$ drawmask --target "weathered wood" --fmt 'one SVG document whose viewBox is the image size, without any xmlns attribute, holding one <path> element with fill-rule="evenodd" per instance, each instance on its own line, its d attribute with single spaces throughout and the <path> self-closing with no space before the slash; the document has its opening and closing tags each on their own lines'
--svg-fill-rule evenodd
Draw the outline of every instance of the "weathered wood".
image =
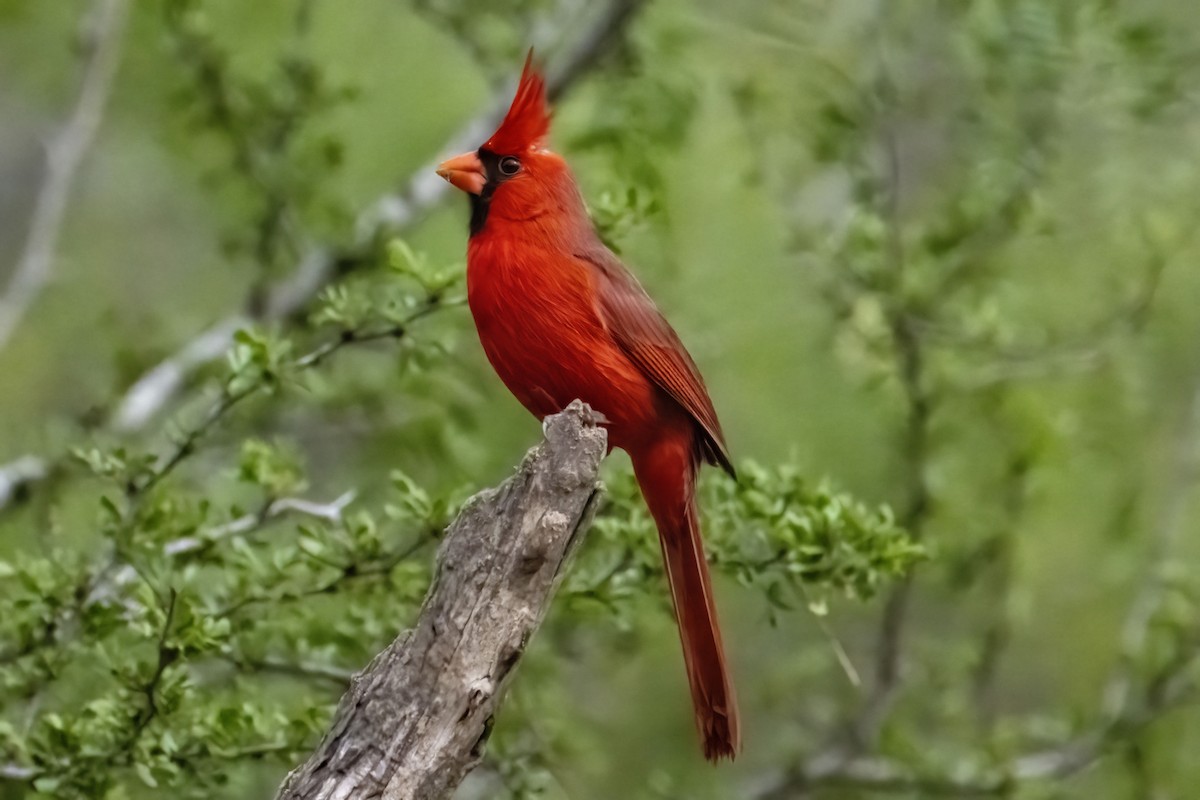
<svg viewBox="0 0 1200 800">
<path fill-rule="evenodd" d="M 599 492 L 598 467 L 606 451 L 606 432 L 593 424 L 591 411 L 578 401 L 544 424 L 545 441 L 530 451 L 516 474 L 496 489 L 484 491 L 472 498 L 449 528 L 438 555 L 434 581 L 413 630 L 403 633 L 356 677 L 337 710 L 330 730 L 309 760 L 289 775 L 278 793 L 280 800 L 430 800 L 447 797 L 480 759 L 505 685 L 545 614 L 566 563 L 590 522 Z"/>
</svg>

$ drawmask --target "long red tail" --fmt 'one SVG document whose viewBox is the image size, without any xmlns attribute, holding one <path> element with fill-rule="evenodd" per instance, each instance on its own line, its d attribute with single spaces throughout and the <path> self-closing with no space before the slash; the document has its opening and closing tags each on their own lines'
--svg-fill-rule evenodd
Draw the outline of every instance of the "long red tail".
<svg viewBox="0 0 1200 800">
<path fill-rule="evenodd" d="M 735 695 L 727 669 L 708 568 L 704 555 L 696 506 L 694 482 L 698 465 L 692 444 L 664 441 L 632 457 L 635 473 L 650 511 L 657 523 L 667 576 L 678 623 L 697 725 L 702 740 L 705 757 L 713 762 L 725 757 L 734 758 L 740 749 L 739 717 Z"/>
</svg>

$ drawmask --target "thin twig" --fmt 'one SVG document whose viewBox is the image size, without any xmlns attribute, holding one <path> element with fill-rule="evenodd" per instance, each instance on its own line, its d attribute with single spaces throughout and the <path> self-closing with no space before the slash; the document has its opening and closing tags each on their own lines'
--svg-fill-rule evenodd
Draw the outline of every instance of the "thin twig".
<svg viewBox="0 0 1200 800">
<path fill-rule="evenodd" d="M 157 696 L 158 690 L 167 669 L 178 660 L 179 650 L 168 645 L 168 641 L 174 621 L 178 596 L 177 592 L 172 588 L 168 593 L 167 607 L 157 649 L 158 655 L 154 673 L 141 690 L 147 702 L 137 717 L 130 741 L 125 744 L 125 752 L 131 749 L 149 724 L 157 717 L 160 711 Z"/>
<path fill-rule="evenodd" d="M 91 13 L 94 17 L 94 26 L 88 33 L 87 61 L 79 94 L 72 114 L 62 128 L 46 146 L 46 172 L 37 196 L 28 235 L 8 285 L 0 299 L 0 350 L 5 346 L 28 310 L 51 277 L 58 243 L 75 179 L 82 161 L 95 140 L 119 65 L 127 12 L 127 0 L 95 0 Z"/>
<path fill-rule="evenodd" d="M 354 676 L 354 671 L 326 664 L 269 658 L 253 658 L 237 654 L 227 654 L 222 658 L 243 672 L 272 673 L 320 681 L 332 684 L 337 688 L 346 689 L 350 684 Z"/>
<path fill-rule="evenodd" d="M 385 555 L 369 563 L 363 563 L 354 561 L 344 564 L 321 561 L 336 572 L 335 576 L 317 585 L 298 589 L 262 593 L 244 596 L 234 603 L 214 612 L 212 616 L 217 619 L 229 618 L 255 605 L 276 605 L 339 592 L 347 584 L 366 578 L 387 576 L 400 564 L 408 560 L 424 547 L 436 541 L 441 533 L 441 526 L 432 526 L 414 539 L 406 546 L 391 554 Z"/>
<path fill-rule="evenodd" d="M 218 399 L 209 409 L 199 423 L 189 428 L 160 466 L 148 475 L 142 482 L 131 485 L 127 493 L 133 500 L 146 496 L 152 489 L 165 479 L 187 458 L 195 452 L 196 446 L 225 415 L 237 405 L 263 388 L 261 383 L 255 382 L 233 391 L 227 386 L 223 387 Z"/>
</svg>

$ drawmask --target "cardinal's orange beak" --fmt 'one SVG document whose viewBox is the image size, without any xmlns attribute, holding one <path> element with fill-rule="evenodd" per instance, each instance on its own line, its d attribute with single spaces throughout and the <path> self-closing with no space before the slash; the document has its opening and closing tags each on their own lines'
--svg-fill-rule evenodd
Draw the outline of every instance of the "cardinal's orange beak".
<svg viewBox="0 0 1200 800">
<path fill-rule="evenodd" d="M 482 192 L 487 180 L 484 166 L 475 152 L 468 152 L 442 162 L 437 169 L 437 174 L 445 179 L 454 186 L 466 192 L 478 195 Z"/>
</svg>

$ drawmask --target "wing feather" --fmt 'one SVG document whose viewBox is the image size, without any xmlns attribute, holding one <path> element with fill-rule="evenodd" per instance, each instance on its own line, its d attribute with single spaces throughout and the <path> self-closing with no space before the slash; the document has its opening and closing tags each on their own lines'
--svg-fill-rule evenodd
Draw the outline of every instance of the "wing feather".
<svg viewBox="0 0 1200 800">
<path fill-rule="evenodd" d="M 732 476 L 736 477 L 717 415 L 699 370 L 674 330 L 636 279 L 606 247 L 598 243 L 596 247 L 574 254 L 598 269 L 598 310 L 604 323 L 619 345 L 639 368 L 685 410 L 697 424 L 703 456 L 710 463 L 721 467 Z"/>
</svg>

